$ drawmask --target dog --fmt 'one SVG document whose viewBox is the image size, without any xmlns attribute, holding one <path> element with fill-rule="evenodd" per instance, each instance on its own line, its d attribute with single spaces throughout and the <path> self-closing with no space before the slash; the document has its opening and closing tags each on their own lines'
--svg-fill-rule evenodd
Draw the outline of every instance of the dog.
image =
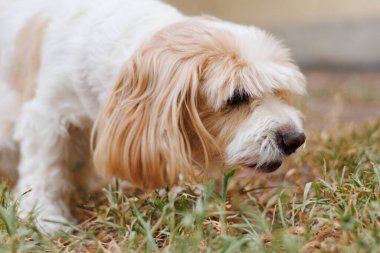
<svg viewBox="0 0 380 253">
<path fill-rule="evenodd" d="M 287 49 L 271 35 L 257 27 L 240 25 L 207 16 L 193 17 L 185 16 L 173 7 L 159 0 L 21 0 L 17 1 L 1 0 L 0 7 L 0 164 L 3 170 L 17 171 L 18 179 L 15 189 L 16 197 L 26 192 L 20 199 L 21 214 L 37 211 L 39 226 L 49 234 L 62 228 L 60 224 L 48 221 L 72 222 L 69 207 L 69 199 L 75 181 L 89 178 L 99 174 L 104 182 L 115 177 L 126 181 L 142 189 L 152 189 L 205 179 L 224 168 L 238 167 L 253 171 L 272 172 L 279 168 L 283 160 L 296 151 L 305 141 L 301 113 L 294 107 L 293 96 L 305 94 L 305 78 L 293 62 Z M 73 173 L 83 167 L 89 168 L 89 174 Z"/>
</svg>

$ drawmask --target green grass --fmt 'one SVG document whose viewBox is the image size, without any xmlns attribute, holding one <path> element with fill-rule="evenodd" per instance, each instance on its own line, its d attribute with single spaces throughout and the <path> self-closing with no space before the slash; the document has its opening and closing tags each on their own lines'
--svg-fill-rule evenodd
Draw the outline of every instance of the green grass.
<svg viewBox="0 0 380 253">
<path fill-rule="evenodd" d="M 48 236 L 41 234 L 33 224 L 33 216 L 21 221 L 17 216 L 17 201 L 11 200 L 9 187 L 4 181 L 0 186 L 0 252 L 180 252 L 378 252 L 380 244 L 380 120 L 355 129 L 348 127 L 326 133 L 310 132 L 307 146 L 296 159 L 287 165 L 291 172 L 279 173 L 270 180 L 257 176 L 256 181 L 241 188 L 227 186 L 237 185 L 231 178 L 233 171 L 225 175 L 220 188 L 215 180 L 202 185 L 190 186 L 182 191 L 166 190 L 136 194 L 125 194 L 116 183 L 114 188 L 109 188 L 87 200 L 86 204 L 78 205 L 76 209 L 81 213 L 85 222 L 73 228 L 72 232 Z"/>
</svg>

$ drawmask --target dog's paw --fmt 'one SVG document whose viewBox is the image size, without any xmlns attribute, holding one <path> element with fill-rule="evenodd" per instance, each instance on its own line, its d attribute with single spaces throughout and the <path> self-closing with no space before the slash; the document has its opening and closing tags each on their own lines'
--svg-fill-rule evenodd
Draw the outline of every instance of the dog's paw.
<svg viewBox="0 0 380 253">
<path fill-rule="evenodd" d="M 33 220 L 38 229 L 42 232 L 46 234 L 53 234 L 60 231 L 68 232 L 72 230 L 73 225 L 76 224 L 76 220 L 69 214 L 64 209 L 59 205 L 54 205 L 57 203 L 50 203 L 48 204 L 38 204 L 37 208 L 31 209 L 23 204 L 20 205 L 19 210 L 20 217 L 25 219 L 26 218 Z"/>
<path fill-rule="evenodd" d="M 35 223 L 38 229 L 42 232 L 49 235 L 59 232 L 68 232 L 72 231 L 73 227 L 73 225 L 77 223 L 76 222 L 73 218 L 67 218 L 56 214 L 52 214 L 42 213 L 41 214 L 37 215 L 35 219 Z"/>
<path fill-rule="evenodd" d="M 36 195 L 31 192 L 18 198 L 19 203 L 18 214 L 20 218 L 24 219 L 33 220 L 40 231 L 47 234 L 52 234 L 59 231 L 63 231 L 67 232 L 72 229 L 72 225 L 76 224 L 76 221 L 71 215 L 68 207 L 63 200 L 57 199 L 52 201 L 49 197 L 42 194 L 37 198 Z"/>
</svg>

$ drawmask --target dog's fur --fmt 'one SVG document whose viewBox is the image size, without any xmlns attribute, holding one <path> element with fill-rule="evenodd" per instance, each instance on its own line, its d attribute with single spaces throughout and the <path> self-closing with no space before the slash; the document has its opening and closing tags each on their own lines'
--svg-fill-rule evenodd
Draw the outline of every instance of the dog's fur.
<svg viewBox="0 0 380 253">
<path fill-rule="evenodd" d="M 44 219 L 67 221 L 70 217 L 67 201 L 74 181 L 71 172 L 77 168 L 95 165 L 97 171 L 106 178 L 118 177 L 144 189 L 163 187 L 206 177 L 223 167 L 244 166 L 254 170 L 266 170 L 268 164 L 281 162 L 286 156 L 276 144 L 275 135 L 279 128 L 303 131 L 299 112 L 291 106 L 290 94 L 304 94 L 304 78 L 290 58 L 287 50 L 274 38 L 256 27 L 239 25 L 208 17 L 186 17 L 167 4 L 154 0 L 17 0 L 0 0 L 0 167 L 13 171 L 17 169 L 19 177 L 15 192 L 19 194 L 32 189 L 21 201 L 21 208 L 25 213 L 38 207 L 41 226 L 49 233 L 58 229 L 57 223 L 44 223 Z M 90 162 L 90 134 L 92 130 L 92 162 Z"/>
</svg>

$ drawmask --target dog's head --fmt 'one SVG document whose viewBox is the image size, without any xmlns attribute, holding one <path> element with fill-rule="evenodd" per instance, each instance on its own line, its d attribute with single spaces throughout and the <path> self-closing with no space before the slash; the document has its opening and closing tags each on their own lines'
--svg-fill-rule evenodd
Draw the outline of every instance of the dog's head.
<svg viewBox="0 0 380 253">
<path fill-rule="evenodd" d="M 94 161 L 97 168 L 103 175 L 121 177 L 143 188 L 155 188 L 174 184 L 182 179 L 187 180 L 201 174 L 206 175 L 208 168 L 239 166 L 266 172 L 273 171 L 279 167 L 284 159 L 304 143 L 305 139 L 299 112 L 291 106 L 293 94 L 303 94 L 305 89 L 303 76 L 291 61 L 288 51 L 276 40 L 265 32 L 254 27 L 241 26 L 221 21 L 194 18 L 170 26 L 160 31 L 141 47 L 126 65 L 113 89 L 112 93 L 99 115 L 94 128 Z"/>
</svg>

